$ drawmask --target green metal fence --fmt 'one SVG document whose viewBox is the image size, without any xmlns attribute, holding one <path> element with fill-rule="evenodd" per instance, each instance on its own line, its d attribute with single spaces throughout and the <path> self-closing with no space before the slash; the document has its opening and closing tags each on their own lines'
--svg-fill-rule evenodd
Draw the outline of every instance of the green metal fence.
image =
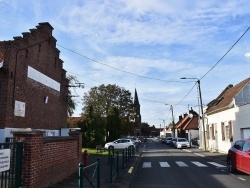
<svg viewBox="0 0 250 188">
<path fill-rule="evenodd" d="M 98 158 L 96 162 L 85 167 L 84 166 L 82 162 L 79 165 L 79 181 L 78 186 L 79 188 L 88 187 L 95 187 L 100 188 L 100 158 Z M 84 172 L 91 171 L 91 173 L 86 173 Z M 91 176 L 86 175 L 88 174 L 91 174 Z"/>
<path fill-rule="evenodd" d="M 3 188 L 17 188 L 21 187 L 21 183 L 22 179 L 21 180 L 22 174 L 22 161 L 23 147 L 23 143 L 21 142 L 9 142 L 7 143 L 0 143 L 0 161 L 2 165 L 0 167 L 4 170 L 0 170 L 0 187 Z M 10 167 L 5 170 L 4 171 L 5 167 Z M 5 162 L 7 165 L 4 166 Z M 8 153 L 7 155 L 5 154 Z"/>
</svg>

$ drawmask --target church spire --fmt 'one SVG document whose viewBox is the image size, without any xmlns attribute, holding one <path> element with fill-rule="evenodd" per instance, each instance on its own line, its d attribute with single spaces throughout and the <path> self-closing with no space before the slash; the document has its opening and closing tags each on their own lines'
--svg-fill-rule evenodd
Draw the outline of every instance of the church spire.
<svg viewBox="0 0 250 188">
<path fill-rule="evenodd" d="M 136 88 L 135 88 L 134 101 L 134 105 L 140 105 L 139 102 Z"/>
</svg>

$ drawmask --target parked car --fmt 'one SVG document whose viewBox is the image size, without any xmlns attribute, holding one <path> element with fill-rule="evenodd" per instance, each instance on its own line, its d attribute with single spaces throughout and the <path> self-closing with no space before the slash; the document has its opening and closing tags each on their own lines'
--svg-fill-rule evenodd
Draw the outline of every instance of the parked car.
<svg viewBox="0 0 250 188">
<path fill-rule="evenodd" d="M 164 144 L 166 143 L 166 138 L 161 138 L 161 143 L 165 143 Z"/>
<path fill-rule="evenodd" d="M 106 143 L 104 147 L 105 149 L 109 149 L 110 147 L 114 147 L 114 149 L 124 149 L 129 147 L 130 146 L 134 146 L 134 144 L 131 139 L 119 139 L 115 140 L 116 141 Z"/>
<path fill-rule="evenodd" d="M 172 138 L 172 141 L 170 142 L 170 146 L 175 147 L 176 142 L 177 138 Z"/>
<path fill-rule="evenodd" d="M 175 145 L 175 147 L 179 149 L 182 148 L 190 147 L 190 143 L 189 142 L 186 138 L 177 138 Z"/>
<path fill-rule="evenodd" d="M 134 142 L 136 144 L 140 143 L 141 141 L 136 137 L 129 137 L 127 138 L 132 140 L 132 142 Z"/>
<path fill-rule="evenodd" d="M 166 144 L 169 145 L 170 145 L 171 142 L 173 138 L 171 137 L 167 137 L 165 141 Z"/>
<path fill-rule="evenodd" d="M 250 174 L 250 139 L 245 139 L 247 140 L 240 140 L 236 141 L 228 151 L 227 158 L 227 165 L 229 172 L 233 172 L 236 170 L 238 170 L 248 174 Z"/>
</svg>

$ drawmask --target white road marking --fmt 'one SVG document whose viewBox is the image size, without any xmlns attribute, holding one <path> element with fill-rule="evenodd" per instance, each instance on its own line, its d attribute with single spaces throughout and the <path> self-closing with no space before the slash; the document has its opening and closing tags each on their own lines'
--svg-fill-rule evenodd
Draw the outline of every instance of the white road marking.
<svg viewBox="0 0 250 188">
<path fill-rule="evenodd" d="M 201 164 L 203 163 L 193 161 L 192 163 L 199 167 L 209 167 L 207 165 Z"/>
<path fill-rule="evenodd" d="M 170 165 L 166 162 L 159 162 L 161 167 L 170 167 Z"/>
<path fill-rule="evenodd" d="M 240 180 L 246 181 L 244 178 L 238 177 Z"/>
<path fill-rule="evenodd" d="M 181 161 L 176 161 L 177 164 L 181 167 L 188 167 L 188 165 Z"/>
<path fill-rule="evenodd" d="M 208 163 L 213 165 L 217 167 L 225 167 L 227 166 L 223 165 L 213 162 L 208 162 Z"/>
<path fill-rule="evenodd" d="M 197 153 L 193 153 L 196 155 L 203 157 L 206 157 L 204 155 Z"/>
<path fill-rule="evenodd" d="M 189 152 L 191 153 L 192 151 L 185 149 L 183 149 L 184 151 Z"/>
<path fill-rule="evenodd" d="M 143 164 L 142 168 L 151 168 L 151 162 L 143 162 Z"/>
</svg>

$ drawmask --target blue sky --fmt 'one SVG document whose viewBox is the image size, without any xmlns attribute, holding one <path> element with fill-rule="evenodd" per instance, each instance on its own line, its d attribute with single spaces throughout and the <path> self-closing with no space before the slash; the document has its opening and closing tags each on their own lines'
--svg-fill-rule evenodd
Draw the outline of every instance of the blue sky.
<svg viewBox="0 0 250 188">
<path fill-rule="evenodd" d="M 212 0 L 208 1 L 192 0 L 187 1 L 181 0 L 102 0 L 88 0 L 82 1 L 70 0 L 25 0 L 21 1 L 11 0 L 0 0 L 0 41 L 7 40 L 12 40 L 14 36 L 21 36 L 23 32 L 27 32 L 41 22 L 49 22 L 54 28 L 53 35 L 57 40 L 57 48 L 61 51 L 60 58 L 64 61 L 63 68 L 71 75 L 77 76 L 79 81 L 85 83 L 85 88 L 76 91 L 80 97 L 74 99 L 79 103 L 74 116 L 78 116 L 82 109 L 81 99 L 84 93 L 88 92 L 90 88 L 102 84 L 115 84 L 128 90 L 134 95 L 134 90 L 136 86 L 141 107 L 142 121 L 158 127 L 163 126 L 163 119 L 166 125 L 172 120 L 169 104 L 173 105 L 175 121 L 191 107 L 198 112 L 198 96 L 196 86 L 188 93 L 195 84 L 195 80 L 181 80 L 180 77 L 201 78 L 201 88 L 203 104 L 206 104 L 218 96 L 221 91 L 230 84 L 235 85 L 250 76 L 250 31 L 248 31 L 234 47 L 212 70 L 208 72 L 250 26 L 250 0 L 234 0 L 222 1 Z M 70 49 L 84 56 L 80 56 L 65 49 Z"/>
</svg>

